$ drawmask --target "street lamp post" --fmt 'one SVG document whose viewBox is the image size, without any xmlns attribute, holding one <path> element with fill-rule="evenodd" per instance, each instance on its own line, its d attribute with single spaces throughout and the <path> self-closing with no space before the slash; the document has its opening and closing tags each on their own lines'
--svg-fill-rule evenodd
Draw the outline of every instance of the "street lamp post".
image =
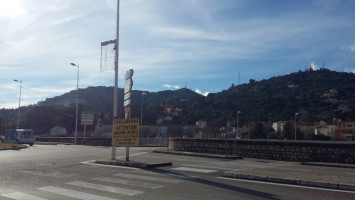
<svg viewBox="0 0 355 200">
<path fill-rule="evenodd" d="M 237 136 L 239 136 L 239 115 L 241 112 L 242 111 L 238 111 L 237 114 Z"/>
<path fill-rule="evenodd" d="M 147 93 L 146 92 L 142 92 L 142 96 L 141 111 L 141 123 L 139 124 L 143 125 L 143 107 L 144 105 L 143 106 L 144 100 L 143 101 L 145 95 L 146 97 L 147 95 Z"/>
<path fill-rule="evenodd" d="M 143 112 L 144 100 L 144 96 L 148 95 L 147 94 L 146 92 L 142 92 L 142 96 L 141 109 L 141 115 L 140 126 L 141 124 L 140 131 L 140 138 L 141 144 L 143 140 L 142 141 L 143 137 L 142 139 L 143 134 L 142 131 L 143 131 L 142 127 L 143 123 Z"/>
<path fill-rule="evenodd" d="M 20 113 L 20 109 L 21 95 L 22 81 L 21 79 L 20 81 L 15 79 L 14 80 L 15 82 L 19 82 L 20 83 L 20 87 L 19 100 L 18 114 L 17 125 L 17 129 L 19 129 L 19 125 Z"/>
<path fill-rule="evenodd" d="M 298 114 L 299 113 L 295 113 L 295 140 L 297 140 L 297 130 L 296 132 L 297 128 L 297 123 L 296 125 L 297 121 L 296 123 L 297 118 L 296 118 Z"/>
<path fill-rule="evenodd" d="M 79 77 L 79 65 L 73 64 L 75 63 L 69 63 L 73 66 L 77 67 L 77 88 L 76 103 L 76 112 L 75 127 L 75 139 L 74 143 L 77 144 L 77 137 L 78 133 L 77 135 L 78 119 L 78 93 Z"/>
</svg>

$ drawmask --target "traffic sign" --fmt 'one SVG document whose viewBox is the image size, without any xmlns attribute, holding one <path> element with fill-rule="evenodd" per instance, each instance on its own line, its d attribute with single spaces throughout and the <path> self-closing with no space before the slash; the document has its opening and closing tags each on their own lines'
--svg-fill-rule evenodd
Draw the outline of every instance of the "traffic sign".
<svg viewBox="0 0 355 200">
<path fill-rule="evenodd" d="M 171 116 L 173 109 L 174 111 L 174 106 L 173 106 L 168 105 L 164 106 L 165 111 L 168 116 Z"/>
<path fill-rule="evenodd" d="M 128 93 L 132 90 L 133 82 L 131 78 L 129 80 L 128 78 L 125 82 L 124 94 Z"/>
<path fill-rule="evenodd" d="M 81 124 L 84 125 L 93 125 L 94 117 L 95 112 L 91 111 L 85 111 L 81 112 Z"/>
<path fill-rule="evenodd" d="M 112 144 L 115 146 L 139 146 L 139 118 L 133 118 L 129 119 L 118 119 L 114 120 L 113 128 L 113 132 L 114 132 Z"/>
</svg>

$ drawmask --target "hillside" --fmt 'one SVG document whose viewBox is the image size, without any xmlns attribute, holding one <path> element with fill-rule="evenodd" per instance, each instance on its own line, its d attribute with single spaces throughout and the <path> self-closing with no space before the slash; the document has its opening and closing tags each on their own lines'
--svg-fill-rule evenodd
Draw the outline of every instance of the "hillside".
<svg viewBox="0 0 355 200">
<path fill-rule="evenodd" d="M 144 125 L 154 125 L 158 123 L 187 124 L 193 124 L 198 120 L 207 120 L 208 124 L 216 127 L 225 126 L 227 121 L 231 121 L 233 126 L 237 117 L 237 112 L 242 111 L 239 116 L 241 125 L 256 121 L 268 122 L 282 120 L 292 120 L 296 112 L 300 114 L 299 119 L 304 122 L 310 122 L 322 120 L 329 121 L 336 117 L 344 119 L 355 118 L 355 74 L 335 72 L 325 69 L 315 71 L 309 70 L 271 78 L 267 80 L 256 81 L 251 79 L 249 83 L 231 87 L 218 93 L 210 94 L 205 97 L 185 88 L 174 91 L 149 92 L 144 98 Z M 47 99 L 37 104 L 21 108 L 21 124 L 25 127 L 34 129 L 40 133 L 46 133 L 54 126 L 64 126 L 71 132 L 74 126 L 74 118 L 76 98 L 75 90 L 56 97 Z M 100 118 L 105 125 L 112 122 L 113 87 L 89 87 L 85 89 L 79 89 L 79 111 L 91 110 L 97 113 L 96 118 Z M 16 109 L 2 109 L 0 121 L 4 130 L 10 127 L 14 127 L 16 123 Z M 133 90 L 132 103 L 132 117 L 140 117 L 142 98 L 142 91 Z M 176 107 L 172 121 L 164 121 L 165 115 L 163 105 L 172 105 Z M 123 90 L 119 88 L 119 118 L 124 118 L 123 97 Z"/>
</svg>

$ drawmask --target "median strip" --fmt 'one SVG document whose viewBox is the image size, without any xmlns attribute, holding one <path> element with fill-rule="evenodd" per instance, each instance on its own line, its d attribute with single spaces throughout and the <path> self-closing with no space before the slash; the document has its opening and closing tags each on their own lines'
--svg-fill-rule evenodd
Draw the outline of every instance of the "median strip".
<svg viewBox="0 0 355 200">
<path fill-rule="evenodd" d="M 224 172 L 222 176 L 228 178 L 242 179 L 259 181 L 268 182 L 279 183 L 284 184 L 297 185 L 313 187 L 322 188 L 333 189 L 346 190 L 351 191 L 355 191 L 355 185 L 336 183 L 322 182 L 318 181 L 302 180 L 286 178 L 278 177 L 261 176 L 255 175 L 243 174 L 231 172 Z"/>
</svg>

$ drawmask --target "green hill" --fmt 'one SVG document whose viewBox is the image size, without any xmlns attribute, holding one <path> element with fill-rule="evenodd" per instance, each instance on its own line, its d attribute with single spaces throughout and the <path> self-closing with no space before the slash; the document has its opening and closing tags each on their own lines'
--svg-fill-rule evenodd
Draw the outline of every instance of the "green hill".
<svg viewBox="0 0 355 200">
<path fill-rule="evenodd" d="M 355 74 L 335 72 L 325 69 L 314 71 L 308 70 L 259 81 L 251 80 L 247 83 L 231 87 L 218 93 L 212 93 L 205 97 L 185 88 L 173 91 L 150 92 L 144 99 L 144 125 L 154 125 L 158 123 L 193 124 L 198 120 L 206 120 L 209 126 L 221 127 L 226 125 L 227 121 L 235 121 L 238 111 L 242 111 L 239 116 L 241 125 L 254 121 L 269 122 L 283 120 L 290 120 L 294 118 L 295 113 L 299 113 L 299 119 L 304 122 L 310 122 L 322 120 L 330 122 L 334 117 L 345 119 L 355 118 Z M 76 90 L 57 96 L 33 105 L 21 108 L 22 115 L 21 120 L 23 127 L 35 129 L 38 133 L 48 133 L 53 126 L 64 126 L 71 132 L 74 126 L 76 95 Z M 91 110 L 96 112 L 96 119 L 100 118 L 104 124 L 112 124 L 113 87 L 89 87 L 84 89 L 79 89 L 79 111 Z M 0 122 L 4 130 L 16 126 L 16 109 L 1 109 Z M 132 117 L 140 117 L 142 101 L 142 91 L 132 90 Z M 164 121 L 165 116 L 164 105 L 172 105 L 176 108 L 171 121 Z M 119 118 L 124 118 L 123 97 L 123 90 L 119 88 L 119 97 L 118 101 L 119 109 Z"/>
</svg>

